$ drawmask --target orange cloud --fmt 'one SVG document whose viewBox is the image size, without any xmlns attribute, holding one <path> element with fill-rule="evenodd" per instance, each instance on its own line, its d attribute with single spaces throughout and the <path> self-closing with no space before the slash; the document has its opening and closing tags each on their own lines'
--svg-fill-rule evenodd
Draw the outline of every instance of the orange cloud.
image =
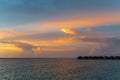
<svg viewBox="0 0 120 80">
<path fill-rule="evenodd" d="M 61 31 L 67 34 L 78 34 L 74 31 L 69 29 L 62 28 L 64 29 L 61 29 Z"/>
<path fill-rule="evenodd" d="M 94 14 L 93 16 L 89 16 L 88 18 L 88 16 L 86 17 L 74 19 L 73 18 L 71 19 L 58 20 L 46 22 L 43 23 L 38 25 L 38 26 L 51 27 L 57 27 L 55 28 L 64 27 L 90 27 L 102 25 L 110 23 L 114 23 L 112 24 L 117 23 L 119 23 L 120 21 L 120 14 L 119 16 L 120 13 L 105 13 L 101 14 Z"/>
<path fill-rule="evenodd" d="M 23 50 L 22 49 L 18 47 L 13 44 L 4 44 L 0 43 L 0 54 L 3 53 L 22 53 Z"/>
<path fill-rule="evenodd" d="M 9 38 L 11 38 L 19 36 L 31 35 L 36 34 L 41 32 L 33 31 L 17 31 L 13 29 L 0 29 L 0 39 Z"/>
<path fill-rule="evenodd" d="M 0 39 L 4 38 L 8 38 L 16 36 L 15 35 L 14 31 L 10 30 L 6 30 L 8 29 L 4 30 L 0 30 Z"/>
</svg>

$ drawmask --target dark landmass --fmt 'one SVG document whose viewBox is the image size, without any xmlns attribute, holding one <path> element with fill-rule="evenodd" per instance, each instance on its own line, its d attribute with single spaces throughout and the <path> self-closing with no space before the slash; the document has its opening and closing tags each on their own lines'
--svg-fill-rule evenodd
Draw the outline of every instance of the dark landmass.
<svg viewBox="0 0 120 80">
<path fill-rule="evenodd" d="M 82 60 L 120 60 L 120 56 L 81 56 L 77 57 L 77 59 Z"/>
</svg>

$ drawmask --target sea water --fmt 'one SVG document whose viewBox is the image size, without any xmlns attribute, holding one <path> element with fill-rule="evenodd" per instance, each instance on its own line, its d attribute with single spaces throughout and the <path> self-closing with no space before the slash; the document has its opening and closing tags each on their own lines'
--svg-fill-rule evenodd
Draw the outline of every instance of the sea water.
<svg viewBox="0 0 120 80">
<path fill-rule="evenodd" d="M 86 60 L 68 59 L 0 59 L 0 80 L 120 80 L 120 61 L 118 60 Z"/>
</svg>

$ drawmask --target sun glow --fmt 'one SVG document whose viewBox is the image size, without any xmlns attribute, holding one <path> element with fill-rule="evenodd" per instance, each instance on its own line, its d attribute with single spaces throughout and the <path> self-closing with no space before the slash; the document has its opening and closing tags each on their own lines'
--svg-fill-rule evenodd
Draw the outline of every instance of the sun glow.
<svg viewBox="0 0 120 80">
<path fill-rule="evenodd" d="M 21 52 L 24 51 L 20 48 L 14 45 L 10 44 L 0 44 L 0 53 L 12 53 Z"/>
<path fill-rule="evenodd" d="M 61 30 L 61 31 L 67 34 L 77 34 L 77 33 L 69 29 L 64 28 L 62 29 Z"/>
</svg>

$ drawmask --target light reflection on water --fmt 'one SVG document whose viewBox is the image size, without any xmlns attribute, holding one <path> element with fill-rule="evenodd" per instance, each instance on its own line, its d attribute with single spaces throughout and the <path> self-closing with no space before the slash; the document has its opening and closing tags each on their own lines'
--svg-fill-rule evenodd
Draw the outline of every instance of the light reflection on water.
<svg viewBox="0 0 120 80">
<path fill-rule="evenodd" d="M 111 60 L 106 61 L 102 60 L 101 61 L 99 60 L 93 61 L 95 60 L 86 60 L 68 59 L 0 59 L 0 80 L 120 80 L 120 61 L 109 61 Z"/>
</svg>

